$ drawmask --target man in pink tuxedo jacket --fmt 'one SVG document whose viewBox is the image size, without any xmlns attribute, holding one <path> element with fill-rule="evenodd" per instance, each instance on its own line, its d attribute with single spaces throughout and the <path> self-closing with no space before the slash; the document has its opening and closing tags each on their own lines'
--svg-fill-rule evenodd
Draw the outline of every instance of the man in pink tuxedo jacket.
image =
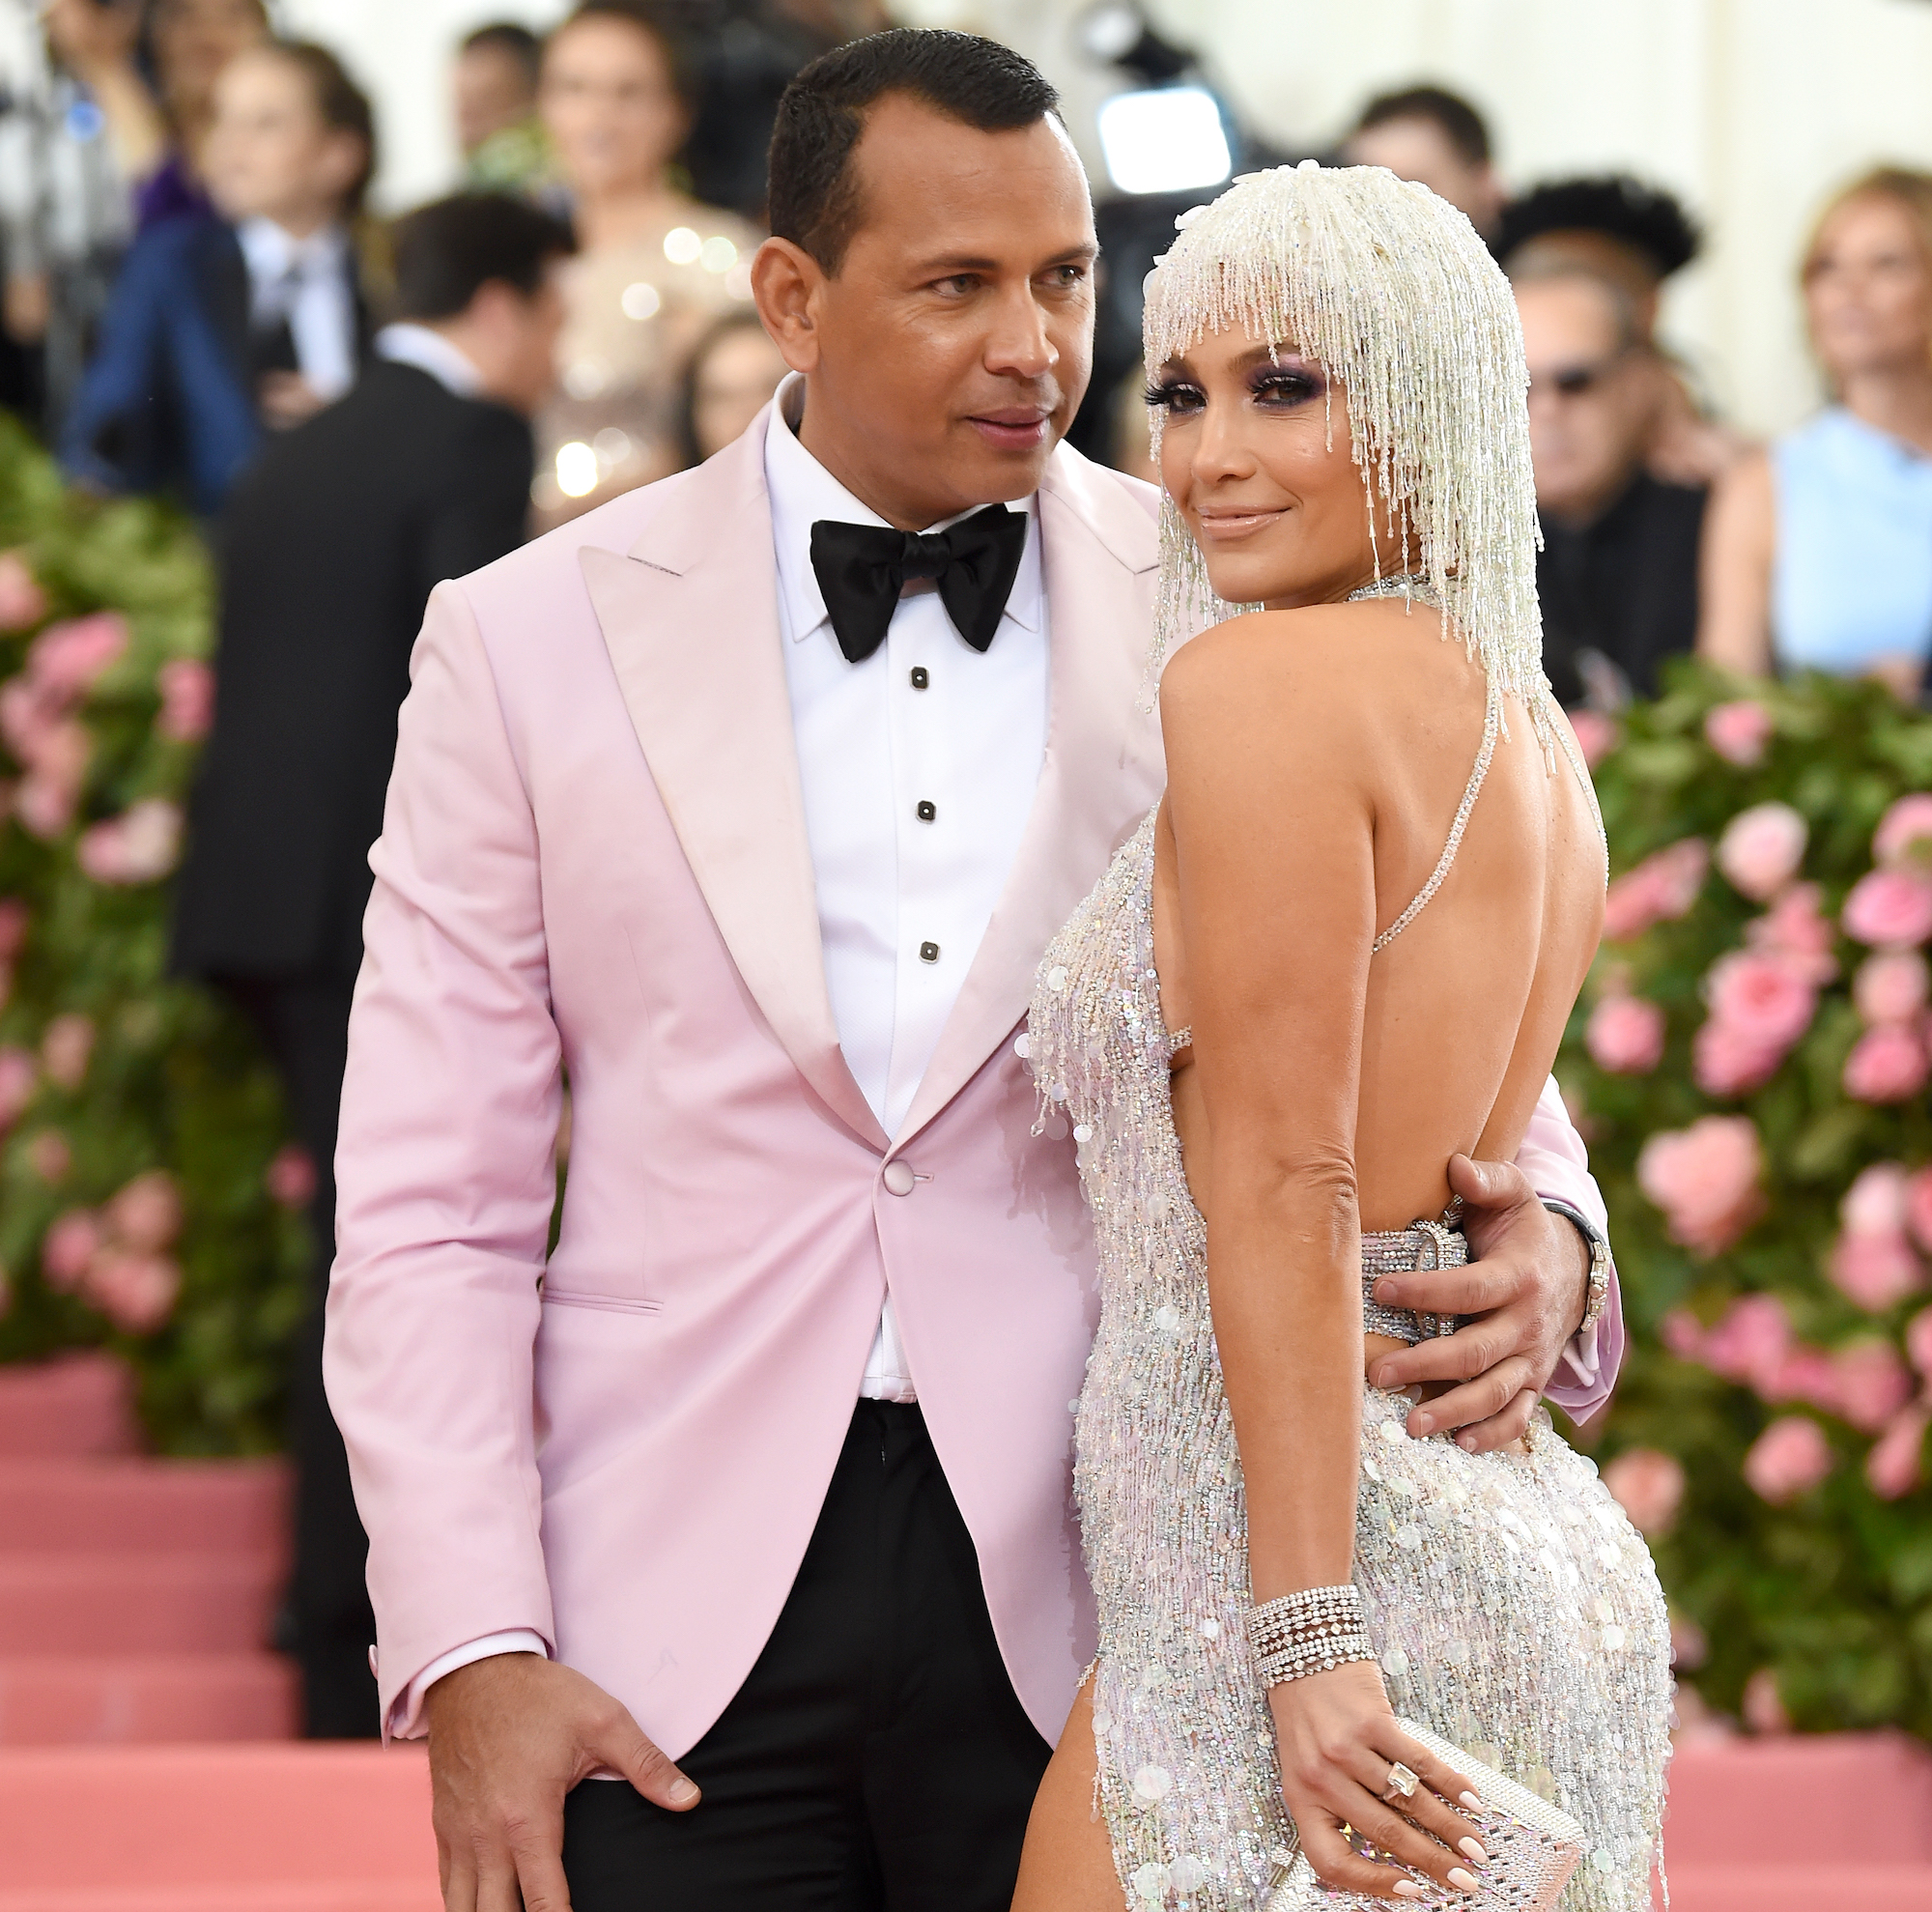
<svg viewBox="0 0 1932 1912">
<path fill-rule="evenodd" d="M 628 496 L 435 595 L 417 649 L 369 910 L 343 1108 L 327 1373 L 368 1529 L 383 1706 L 392 1732 L 429 1731 L 446 1902 L 453 1908 L 891 1908 L 1003 1912 L 1034 1787 L 1092 1648 L 1092 1616 L 1070 1508 L 1070 1418 L 1094 1319 L 1093 1253 L 1069 1141 L 1035 1131 L 1036 1091 L 1017 1045 L 1037 956 L 1161 790 L 1159 737 L 1138 705 L 1156 569 L 1153 493 L 1059 445 L 1090 367 L 1094 246 L 1086 185 L 1041 76 L 1004 47 L 952 34 L 887 33 L 825 56 L 786 95 L 773 147 L 773 230 L 753 278 L 761 313 L 799 376 L 740 441 L 702 468 Z M 1539 1387 L 1578 1413 L 1606 1395 L 1622 1344 L 1615 1303 L 1577 1340 L 1589 1254 L 1530 1190 L 1604 1220 L 1580 1145 L 1551 1092 L 1519 1160 L 1467 1178 L 1485 1258 L 1464 1275 L 1405 1277 L 1391 1302 L 1487 1313 L 1481 1327 L 1393 1358 L 1464 1384 L 1419 1409 L 1413 1426 L 1490 1445 L 1515 1437 Z M 560 1235 L 548 1248 L 565 1073 L 574 1113 Z"/>
</svg>

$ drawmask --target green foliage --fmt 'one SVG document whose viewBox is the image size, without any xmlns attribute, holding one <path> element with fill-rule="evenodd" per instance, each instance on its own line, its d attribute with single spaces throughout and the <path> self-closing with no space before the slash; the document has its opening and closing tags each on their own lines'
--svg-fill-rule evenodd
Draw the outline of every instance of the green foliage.
<svg viewBox="0 0 1932 1912">
<path fill-rule="evenodd" d="M 1844 1085 L 1845 1060 L 1863 1030 L 1851 981 L 1868 955 L 1837 923 L 1848 891 L 1874 867 L 1873 832 L 1895 800 L 1932 785 L 1932 722 L 1876 686 L 1829 680 L 1744 687 L 1686 664 L 1658 701 L 1629 712 L 1595 772 L 1616 873 L 1689 837 L 1716 844 L 1740 812 L 1769 801 L 1792 806 L 1809 828 L 1799 877 L 1814 885 L 1834 977 L 1822 983 L 1808 1025 L 1761 1085 L 1728 1096 L 1700 1089 L 1692 1045 L 1709 1013 L 1711 965 L 1741 947 L 1765 909 L 1712 869 L 1687 911 L 1604 948 L 1558 1061 L 1558 1076 L 1582 1124 L 1609 1212 L 1633 1344 L 1611 1411 L 1589 1437 L 1605 1462 L 1630 1449 L 1660 1450 L 1681 1462 L 1687 1484 L 1676 1519 L 1651 1537 L 1674 1613 L 1701 1638 L 1685 1669 L 1707 1700 L 1725 1711 L 1752 1710 L 1746 1687 L 1768 1669 L 1783 1706 L 1800 1727 L 1824 1729 L 1895 1724 L 1932 1734 L 1932 1493 L 1911 1475 L 1925 1393 L 1894 1351 L 1886 1355 L 1900 1396 L 1889 1408 L 1819 1380 L 1830 1360 L 1875 1342 L 1927 1358 L 1926 1324 L 1906 1336 L 1926 1297 L 1917 1291 L 1862 1307 L 1832 1278 L 1845 1194 L 1861 1172 L 1885 1163 L 1917 1172 L 1932 1161 L 1932 1120 L 1922 1089 L 1887 1104 L 1854 1099 Z M 1673 1237 L 1669 1217 L 1639 1186 L 1639 1155 L 1647 1139 L 1713 1116 L 1748 1116 L 1762 1144 L 1761 1211 L 1701 1251 Z M 1823 1432 L 1833 1465 L 1818 1484 L 1767 1498 L 1747 1482 L 1746 1457 L 1773 1422 L 1797 1414 Z M 1585 1038 L 1594 1004 L 1626 992 L 1663 1011 L 1662 1057 L 1643 1073 L 1612 1072 L 1594 1061 Z M 1710 1333 L 1742 1297 L 1781 1302 L 1795 1350 L 1816 1350 L 1810 1385 L 1789 1361 L 1747 1357 Z M 1770 736 L 1756 763 L 1729 762 L 1706 738 L 1709 713 L 1747 695 L 1770 715 Z M 1908 1270 L 1928 1249 L 1921 1205 L 1932 1182 L 1912 1181 L 1915 1249 L 1896 1235 Z M 1903 1476 L 1885 1477 L 1871 1451 L 1888 1427 L 1907 1458 Z"/>
<path fill-rule="evenodd" d="M 0 913 L 9 946 L 0 1016 L 0 1360 L 33 1359 L 64 1348 L 108 1345 L 132 1363 L 151 1437 L 168 1452 L 250 1451 L 279 1443 L 285 1354 L 300 1309 L 308 1241 L 298 1213 L 272 1200 L 267 1184 L 285 1135 L 278 1087 L 250 1032 L 222 999 L 167 976 L 168 871 L 195 754 L 194 679 L 184 684 L 189 714 L 163 718 L 167 667 L 196 671 L 210 645 L 212 579 L 194 529 L 163 507 L 139 499 L 101 504 L 72 495 L 23 430 L 0 416 Z M 125 644 L 62 697 L 44 668 L 54 646 L 35 641 L 105 612 L 125 620 Z M 136 805 L 145 841 L 116 857 L 117 834 Z M 68 1217 L 66 1267 L 47 1265 L 48 1229 Z"/>
</svg>

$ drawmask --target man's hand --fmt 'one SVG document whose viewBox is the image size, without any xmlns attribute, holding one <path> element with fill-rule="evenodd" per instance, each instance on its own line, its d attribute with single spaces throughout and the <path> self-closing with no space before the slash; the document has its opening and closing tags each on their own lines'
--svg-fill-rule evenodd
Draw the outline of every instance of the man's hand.
<svg viewBox="0 0 1932 1912">
<path fill-rule="evenodd" d="M 509 1653 L 473 1662 L 437 1680 L 425 1697 L 440 1875 L 445 1912 L 568 1912 L 570 1900 L 561 1862 L 563 1801 L 566 1793 L 594 1770 L 619 1772 L 642 1796 L 668 1810 L 683 1811 L 696 1804 L 699 1790 L 643 1734 L 625 1708 L 580 1673 L 530 1653 Z"/>
<path fill-rule="evenodd" d="M 1375 1284 L 1374 1298 L 1388 1307 L 1481 1317 L 1452 1335 L 1424 1342 L 1379 1359 L 1371 1377 L 1376 1385 L 1392 1389 L 1434 1381 L 1463 1383 L 1417 1406 L 1406 1420 L 1409 1433 L 1416 1438 L 1458 1427 L 1458 1443 L 1471 1452 L 1493 1450 L 1520 1438 L 1566 1345 L 1581 1322 L 1586 1297 L 1590 1254 L 1576 1226 L 1545 1210 L 1521 1170 L 1512 1164 L 1478 1162 L 1459 1154 L 1449 1164 L 1450 1184 L 1465 1205 L 1464 1226 L 1475 1260 L 1462 1270 L 1384 1275 Z"/>
</svg>

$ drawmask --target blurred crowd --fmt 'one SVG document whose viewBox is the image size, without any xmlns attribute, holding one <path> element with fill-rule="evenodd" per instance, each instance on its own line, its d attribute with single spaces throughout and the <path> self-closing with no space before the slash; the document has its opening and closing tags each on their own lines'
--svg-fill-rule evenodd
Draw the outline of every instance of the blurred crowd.
<svg viewBox="0 0 1932 1912">
<path fill-rule="evenodd" d="M 584 0 L 543 39 L 511 20 L 480 27 L 452 48 L 447 85 L 463 158 L 449 196 L 392 219 L 369 212 L 381 130 L 357 77 L 331 49 L 276 36 L 265 0 L 46 0 L 31 71 L 0 85 L 0 402 L 34 423 L 77 483 L 103 494 L 167 495 L 205 522 L 220 571 L 219 694 L 178 888 L 175 966 L 226 990 L 258 1025 L 287 1082 L 291 1116 L 316 1164 L 317 1310 L 295 1380 L 301 1500 L 290 1639 L 302 1664 L 312 1732 L 374 1731 L 359 1528 L 319 1383 L 320 1304 L 332 1231 L 331 1156 L 360 926 L 412 644 L 430 590 L 609 497 L 704 460 L 746 429 L 786 371 L 750 303 L 750 260 L 763 234 L 765 152 L 780 93 L 818 52 L 888 22 L 874 0 Z M 1827 402 L 1794 431 L 1758 445 L 1717 416 L 1703 380 L 1659 331 L 1663 288 L 1699 254 L 1698 222 L 1668 191 L 1622 174 L 1505 185 L 1481 113 L 1445 88 L 1421 84 L 1370 100 L 1326 158 L 1389 166 L 1462 209 L 1515 286 L 1527 357 L 1547 669 L 1582 728 L 1657 691 L 1664 662 L 1695 651 L 1743 674 L 1807 669 L 1880 678 L 1919 700 L 1932 645 L 1932 177 L 1886 166 L 1846 185 L 1821 207 L 1792 274 Z M 1080 450 L 1151 478 L 1138 322 L 1141 277 L 1198 191 L 1136 195 L 1098 181 L 1103 252 L 1094 381 L 1071 436 Z M 1109 52 L 1131 85 L 1198 82 L 1190 57 L 1145 31 Z M 1244 137 L 1229 123 L 1235 168 L 1293 158 Z"/>
</svg>

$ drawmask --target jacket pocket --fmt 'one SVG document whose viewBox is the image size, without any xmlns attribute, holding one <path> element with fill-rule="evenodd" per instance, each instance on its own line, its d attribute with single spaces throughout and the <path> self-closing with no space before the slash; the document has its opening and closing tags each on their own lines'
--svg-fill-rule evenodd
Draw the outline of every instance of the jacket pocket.
<svg viewBox="0 0 1932 1912">
<path fill-rule="evenodd" d="M 554 1289 L 546 1284 L 541 1293 L 542 1303 L 595 1309 L 627 1314 L 655 1315 L 662 1311 L 662 1300 L 640 1298 L 630 1298 Z"/>
</svg>

